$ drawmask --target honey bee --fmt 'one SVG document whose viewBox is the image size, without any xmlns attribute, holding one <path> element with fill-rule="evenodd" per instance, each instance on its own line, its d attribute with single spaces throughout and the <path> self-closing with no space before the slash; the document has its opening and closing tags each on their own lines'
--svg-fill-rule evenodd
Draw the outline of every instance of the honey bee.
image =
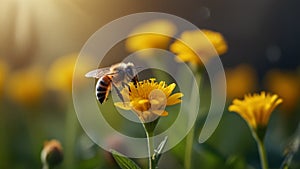
<svg viewBox="0 0 300 169">
<path fill-rule="evenodd" d="M 126 87 L 128 82 L 132 81 L 133 83 L 137 83 L 138 79 L 136 73 L 136 69 L 133 63 L 130 62 L 126 63 L 121 62 L 110 67 L 102 68 L 94 70 L 91 71 L 86 74 L 85 73 L 85 77 L 98 79 L 97 83 L 96 84 L 95 91 L 96 97 L 101 104 L 106 101 L 110 92 L 112 88 L 112 87 L 116 90 L 117 94 L 122 101 L 124 102 L 123 96 L 121 95 L 120 91 L 120 87 Z"/>
</svg>

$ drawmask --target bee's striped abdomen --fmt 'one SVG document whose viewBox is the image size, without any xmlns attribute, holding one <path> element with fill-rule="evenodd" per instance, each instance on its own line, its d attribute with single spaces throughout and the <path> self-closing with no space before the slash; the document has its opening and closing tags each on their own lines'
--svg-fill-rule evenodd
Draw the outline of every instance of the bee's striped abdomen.
<svg viewBox="0 0 300 169">
<path fill-rule="evenodd" d="M 107 98 L 111 88 L 111 80 L 112 80 L 110 76 L 105 76 L 101 77 L 97 82 L 96 87 L 96 96 L 99 102 L 102 104 Z"/>
</svg>

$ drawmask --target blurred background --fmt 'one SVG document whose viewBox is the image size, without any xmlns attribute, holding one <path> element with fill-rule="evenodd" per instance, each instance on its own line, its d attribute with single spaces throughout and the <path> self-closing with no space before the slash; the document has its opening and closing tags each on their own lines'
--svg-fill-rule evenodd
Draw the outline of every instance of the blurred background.
<svg viewBox="0 0 300 169">
<path fill-rule="evenodd" d="M 162 12 L 172 14 L 184 18 L 202 29 L 210 29 L 221 33 L 227 41 L 228 51 L 221 58 L 226 72 L 228 97 L 227 101 L 229 105 L 233 98 L 240 98 L 246 93 L 264 90 L 275 93 L 284 99 L 284 103 L 274 113 L 271 119 L 266 138 L 268 155 L 270 160 L 270 168 L 279 168 L 284 157 L 283 152 L 285 147 L 292 139 L 293 134 L 296 130 L 299 122 L 300 70 L 300 55 L 298 39 L 300 39 L 299 2 L 295 0 L 283 1 L 278 0 L 250 1 L 229 0 L 225 1 L 215 0 L 187 1 L 172 0 L 158 1 L 123 0 L 93 0 L 89 1 L 79 0 L 0 0 L 0 131 L 0 168 L 41 168 L 40 155 L 44 142 L 49 139 L 56 139 L 61 141 L 64 152 L 64 161 L 58 168 L 117 168 L 110 155 L 92 142 L 85 134 L 78 123 L 72 104 L 71 90 L 73 69 L 77 56 L 87 39 L 102 26 L 120 17 L 138 12 Z M 259 161 L 255 143 L 245 122 L 236 114 L 227 112 L 226 106 L 222 120 L 213 136 L 204 144 L 198 144 L 195 137 L 192 168 L 259 168 Z M 183 168 L 185 145 L 185 139 L 178 146 L 164 154 L 160 164 L 160 168 Z M 295 168 L 300 168 L 299 152 L 293 163 Z M 202 120 L 196 123 L 196 138 L 199 132 Z M 143 159 L 135 159 L 139 164 L 146 166 L 147 161 Z M 120 140 L 112 137 L 111 144 L 120 144 Z M 114 63 L 120 60 L 117 56 L 109 61 Z"/>
</svg>

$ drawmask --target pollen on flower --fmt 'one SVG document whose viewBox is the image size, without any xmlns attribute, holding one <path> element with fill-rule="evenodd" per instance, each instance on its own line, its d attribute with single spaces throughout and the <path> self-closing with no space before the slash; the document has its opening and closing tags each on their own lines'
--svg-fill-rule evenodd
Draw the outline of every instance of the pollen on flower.
<svg viewBox="0 0 300 169">
<path fill-rule="evenodd" d="M 116 106 L 122 109 L 134 111 L 138 116 L 144 123 L 153 121 L 154 120 L 161 116 L 167 116 L 168 112 L 164 109 L 168 106 L 177 104 L 181 102 L 182 93 L 178 93 L 172 94 L 172 91 L 175 89 L 176 85 L 175 83 L 168 85 L 163 81 L 159 82 L 154 81 L 157 79 L 151 78 L 151 79 L 138 82 L 136 85 L 133 83 L 129 83 L 129 88 L 124 88 L 121 92 L 124 98 L 125 102 L 126 103 L 120 102 L 115 103 Z"/>
</svg>

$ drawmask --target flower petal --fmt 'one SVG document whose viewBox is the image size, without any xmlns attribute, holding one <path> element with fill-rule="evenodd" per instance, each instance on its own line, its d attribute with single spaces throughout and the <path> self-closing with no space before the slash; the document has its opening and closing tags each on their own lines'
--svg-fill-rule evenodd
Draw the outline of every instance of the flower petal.
<svg viewBox="0 0 300 169">
<path fill-rule="evenodd" d="M 172 105 L 177 104 L 181 102 L 181 99 L 179 98 L 183 97 L 183 94 L 181 93 L 176 93 L 174 94 L 169 97 L 168 96 L 167 105 Z"/>
<path fill-rule="evenodd" d="M 157 115 L 162 116 L 168 116 L 168 112 L 164 110 L 165 111 L 161 110 L 152 110 L 151 112 Z"/>
<path fill-rule="evenodd" d="M 268 124 L 271 114 L 275 108 L 276 107 L 282 102 L 282 99 L 277 96 L 276 94 L 274 95 L 265 92 L 261 92 L 260 94 L 256 93 L 252 95 L 248 94 L 244 96 L 244 100 L 234 99 L 232 105 L 229 106 L 229 111 L 231 111 L 235 112 L 241 116 L 249 125 L 250 127 L 255 129 L 259 126 L 262 127 L 266 127 Z"/>
<path fill-rule="evenodd" d="M 122 109 L 127 110 L 131 110 L 130 102 L 117 102 L 113 104 L 115 105 L 115 106 Z"/>
</svg>

